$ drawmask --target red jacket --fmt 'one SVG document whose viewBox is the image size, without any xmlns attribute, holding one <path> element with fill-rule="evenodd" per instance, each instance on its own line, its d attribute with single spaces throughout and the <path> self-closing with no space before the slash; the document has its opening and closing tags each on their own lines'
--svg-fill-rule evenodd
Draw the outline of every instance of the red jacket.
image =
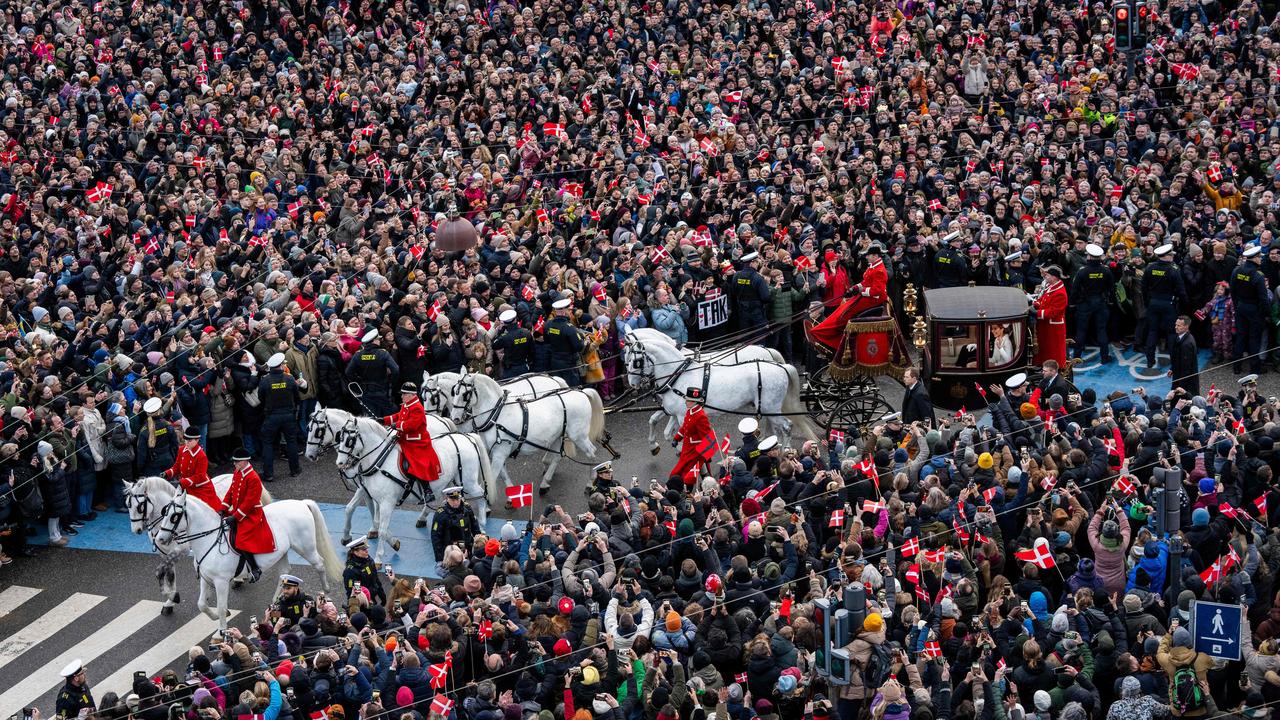
<svg viewBox="0 0 1280 720">
<path fill-rule="evenodd" d="M 382 419 L 383 423 L 394 427 L 397 431 L 400 450 L 409 467 L 409 472 L 422 481 L 433 482 L 439 478 L 441 467 L 427 428 L 425 410 L 420 401 L 416 397 L 402 406 L 399 411 Z"/>
<path fill-rule="evenodd" d="M 710 422 L 701 405 L 688 409 L 681 426 L 673 438 L 682 441 L 679 459 L 669 476 L 682 477 L 691 469 L 695 468 L 705 462 L 704 451 L 705 443 L 709 441 L 714 448 L 715 440 Z"/>
<path fill-rule="evenodd" d="M 268 553 L 275 550 L 274 537 L 262 509 L 262 482 L 256 471 L 250 465 L 245 471 L 237 469 L 233 474 L 232 483 L 223 502 L 224 515 L 231 517 L 237 521 L 236 538 L 235 546 L 237 550 L 254 553 Z"/>
<path fill-rule="evenodd" d="M 208 475 L 208 461 L 203 448 L 197 445 L 194 451 L 185 446 L 179 450 L 174 465 L 164 473 L 167 478 L 176 478 L 184 490 L 192 497 L 199 499 L 215 511 L 223 508 L 223 503 Z"/>
<path fill-rule="evenodd" d="M 1052 283 L 1034 302 L 1037 320 L 1036 336 L 1037 346 L 1034 362 L 1039 364 L 1048 359 L 1055 359 L 1061 367 L 1066 367 L 1066 329 L 1065 316 L 1068 304 L 1067 292 L 1063 283 L 1053 278 Z"/>
<path fill-rule="evenodd" d="M 888 275 L 884 263 L 880 261 L 865 270 L 859 286 L 869 292 L 867 296 L 883 301 L 887 299 L 887 289 Z"/>
</svg>

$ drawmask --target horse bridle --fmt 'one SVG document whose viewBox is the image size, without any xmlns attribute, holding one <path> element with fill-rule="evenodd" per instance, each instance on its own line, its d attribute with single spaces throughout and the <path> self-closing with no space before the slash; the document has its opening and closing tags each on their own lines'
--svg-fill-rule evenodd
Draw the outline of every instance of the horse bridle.
<svg viewBox="0 0 1280 720">
<path fill-rule="evenodd" d="M 394 438 L 394 432 L 388 432 L 384 441 L 376 446 L 371 450 L 367 450 L 358 430 L 358 421 L 353 415 L 335 435 L 335 447 L 340 447 L 339 458 L 346 454 L 348 462 L 338 461 L 337 466 L 344 478 L 354 481 L 367 473 L 361 466 L 363 461 L 381 450 Z M 356 449 L 358 442 L 361 452 L 357 456 Z M 354 461 L 349 460 L 354 457 Z"/>
<path fill-rule="evenodd" d="M 317 408 L 312 414 L 309 419 L 309 428 L 308 443 L 314 437 L 316 444 L 320 446 L 321 450 L 326 450 L 329 446 L 326 442 L 330 430 L 325 410 L 321 408 Z M 337 433 L 335 433 L 335 444 L 337 437 Z"/>
<path fill-rule="evenodd" d="M 433 377 L 424 381 L 422 389 L 422 397 L 424 402 L 429 395 L 431 399 L 430 403 L 434 411 L 438 411 L 448 406 L 439 404 L 448 399 L 446 393 L 439 388 L 438 380 Z"/>
<path fill-rule="evenodd" d="M 130 522 L 138 522 L 148 534 L 164 519 L 172 503 L 162 508 L 156 519 L 152 520 L 147 520 L 152 504 L 152 500 L 145 492 L 140 494 L 133 489 L 125 493 L 125 501 L 126 507 L 130 512 Z M 135 520 L 133 513 L 135 509 L 141 517 Z"/>
</svg>

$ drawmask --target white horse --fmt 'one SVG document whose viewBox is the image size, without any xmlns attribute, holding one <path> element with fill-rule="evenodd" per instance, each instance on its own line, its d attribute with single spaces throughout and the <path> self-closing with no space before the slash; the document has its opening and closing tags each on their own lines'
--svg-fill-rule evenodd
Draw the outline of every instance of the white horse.
<svg viewBox="0 0 1280 720">
<path fill-rule="evenodd" d="M 715 351 L 694 350 L 686 346 L 679 349 L 682 355 L 694 361 L 730 366 L 756 361 L 772 362 L 779 365 L 785 364 L 785 359 L 779 351 L 759 345 L 747 345 L 738 348 Z M 667 335 L 653 328 L 638 328 L 629 331 L 628 337 L 634 337 L 643 343 L 662 342 L 677 348 L 675 341 Z M 649 417 L 650 433 L 650 441 L 653 442 L 652 428 L 665 417 L 667 421 L 663 437 L 672 438 L 676 429 L 677 417 L 666 414 L 666 410 L 658 409 Z M 659 444 L 652 442 L 651 452 L 655 455 L 660 451 Z"/>
<path fill-rule="evenodd" d="M 532 399 L 559 392 L 568 388 L 567 384 L 561 377 L 550 375 L 528 374 L 499 383 L 513 398 Z M 423 403 L 429 412 L 449 413 L 453 387 L 462 379 L 461 373 L 443 372 L 433 375 L 425 374 L 423 385 Z M 560 453 L 543 453 L 544 469 L 548 476 L 554 476 L 561 457 Z M 504 466 L 498 474 L 507 486 L 514 484 Z M 474 423 L 468 420 L 458 424 L 463 431 L 474 431 Z"/>
<path fill-rule="evenodd" d="M 353 479 L 362 492 L 375 504 L 378 534 L 386 542 L 379 542 L 373 561 L 381 563 L 386 545 L 398 552 L 401 541 L 389 532 L 393 511 L 406 496 L 406 492 L 416 481 L 405 477 L 401 471 L 401 453 L 394 433 L 370 418 L 356 418 L 354 423 L 344 426 L 337 442 L 337 463 L 340 470 Z M 482 525 L 487 521 L 491 494 L 497 494 L 496 476 L 491 469 L 488 451 L 479 435 L 472 433 L 446 432 L 432 435 L 432 443 L 440 462 L 441 472 L 432 489 L 438 490 L 453 485 L 461 485 L 466 497 L 474 501 L 477 520 Z M 348 504 L 342 538 L 344 543 L 349 541 L 352 511 L 357 503 L 353 500 Z M 431 508 L 425 501 L 415 527 L 424 528 Z"/>
<path fill-rule="evenodd" d="M 789 445 L 793 426 L 800 425 L 806 433 L 815 432 L 804 415 L 806 411 L 800 397 L 801 382 L 794 366 L 762 359 L 743 361 L 733 364 L 721 364 L 687 357 L 670 342 L 647 341 L 633 332 L 623 338 L 623 358 L 631 385 L 638 388 L 648 381 L 654 385 L 664 413 L 669 416 L 668 429 L 681 420 L 686 411 L 684 392 L 689 387 L 705 388 L 705 410 L 711 415 L 748 410 L 763 416 L 783 446 Z M 654 432 L 657 415 L 650 422 L 649 440 L 652 448 L 658 448 Z"/>
<path fill-rule="evenodd" d="M 316 460 L 323 451 L 334 447 L 343 429 L 352 426 L 358 417 L 342 409 L 317 407 L 308 420 L 307 440 L 304 455 L 310 461 Z M 355 483 L 355 493 L 346 506 L 346 525 L 349 530 L 352 515 L 356 507 L 363 503 L 370 513 L 372 526 L 368 533 L 369 538 L 376 538 L 380 537 L 379 505 L 359 483 Z M 427 430 L 433 438 L 456 430 L 455 424 L 446 418 L 428 412 L 427 417 Z M 344 473 L 344 479 L 349 480 L 355 479 L 350 473 Z M 350 540 L 344 530 L 344 543 Z"/>
<path fill-rule="evenodd" d="M 516 399 L 494 380 L 486 375 L 465 372 L 452 391 L 452 419 L 457 423 L 470 422 L 483 439 L 490 453 L 490 463 L 505 478 L 505 463 L 510 455 L 526 448 L 574 456 L 579 449 L 591 458 L 596 455 L 596 443 L 606 443 L 603 404 L 597 392 L 591 389 L 566 390 L 532 399 Z M 549 490 L 554 464 L 542 476 L 540 492 Z"/>
<path fill-rule="evenodd" d="M 158 543 L 164 545 L 189 543 L 200 584 L 197 607 L 208 616 L 218 621 L 220 634 L 225 635 L 227 628 L 227 605 L 230 585 L 240 562 L 240 556 L 230 544 L 230 537 L 222 517 L 202 501 L 180 491 L 164 507 L 161 520 L 156 529 Z M 288 564 L 287 555 L 290 550 L 297 552 L 319 572 L 323 591 L 328 591 L 332 583 L 339 583 L 343 566 L 336 554 L 320 509 L 313 500 L 278 500 L 262 508 L 275 543 L 273 552 L 256 554 L 257 565 L 264 571 L 283 560 Z M 164 495 L 155 484 L 148 484 L 142 491 L 144 498 L 156 504 Z M 216 600 L 213 606 L 208 601 L 208 589 L 214 590 Z M 125 483 L 130 490 L 138 485 Z"/>
<path fill-rule="evenodd" d="M 141 478 L 131 486 L 126 486 L 125 503 L 129 513 L 131 530 L 136 534 L 148 533 L 157 551 L 164 557 L 164 561 L 157 571 L 157 576 L 165 601 L 161 609 L 162 614 L 171 614 L 175 605 L 182 601 L 177 587 L 174 566 L 176 559 L 190 549 L 186 543 L 175 546 L 161 545 L 156 539 L 156 528 L 163 516 L 164 509 L 178 492 L 178 488 L 162 477 L 154 476 Z M 224 496 L 232 481 L 232 474 L 221 474 L 211 478 L 216 494 L 220 497 Z M 272 501 L 270 494 L 264 489 L 261 500 L 264 506 Z M 148 489 L 160 498 L 159 502 L 151 502 L 147 496 Z"/>
</svg>

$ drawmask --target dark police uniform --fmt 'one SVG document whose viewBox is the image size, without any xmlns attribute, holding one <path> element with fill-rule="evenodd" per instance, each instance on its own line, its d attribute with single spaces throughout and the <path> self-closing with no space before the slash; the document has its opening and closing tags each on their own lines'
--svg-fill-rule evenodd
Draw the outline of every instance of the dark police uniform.
<svg viewBox="0 0 1280 720">
<path fill-rule="evenodd" d="M 938 251 L 933 260 L 933 276 L 935 283 L 935 287 L 941 288 L 962 286 L 966 284 L 968 273 L 966 260 L 958 250 L 949 245 Z"/>
<path fill-rule="evenodd" d="M 346 368 L 346 375 L 349 380 L 358 383 L 363 393 L 361 400 L 374 417 L 381 417 L 393 414 L 396 410 L 390 398 L 390 381 L 399 375 L 399 368 L 387 351 L 381 348 L 365 346 L 353 355 Z"/>
<path fill-rule="evenodd" d="M 270 482 L 274 474 L 274 456 L 278 439 L 283 435 L 291 476 L 297 476 L 301 471 L 298 451 L 296 414 L 301 398 L 296 381 L 293 377 L 284 373 L 282 367 L 276 367 L 260 380 L 259 393 L 264 413 L 264 418 L 261 431 L 263 468 L 262 477 L 263 482 Z"/>
<path fill-rule="evenodd" d="M 533 354 L 533 334 L 521 327 L 505 327 L 495 339 L 493 344 L 494 350 L 501 352 L 502 372 L 502 379 L 506 380 L 530 372 L 532 368 Z"/>
<path fill-rule="evenodd" d="M 1092 337 L 1100 348 L 1100 356 L 1103 363 L 1110 363 L 1110 351 L 1107 333 L 1107 326 L 1109 319 L 1109 300 L 1114 295 L 1115 279 L 1109 268 L 1105 266 L 1097 259 L 1090 259 L 1076 274 L 1073 280 L 1070 296 L 1077 302 L 1075 357 L 1080 357 L 1084 351 L 1088 340 Z"/>
<path fill-rule="evenodd" d="M 435 513 L 432 524 L 431 539 L 437 562 L 443 561 L 445 550 L 449 545 L 460 542 L 464 543 L 469 547 L 479 526 L 474 513 L 464 500 L 456 509 L 447 503 Z"/>
<path fill-rule="evenodd" d="M 67 718 L 75 718 L 82 709 L 95 709 L 95 703 L 88 687 L 81 687 L 73 684 L 71 678 L 67 678 L 56 700 L 55 713 L 60 716 Z"/>
<path fill-rule="evenodd" d="M 278 601 L 279 611 L 282 617 L 289 621 L 291 626 L 296 626 L 302 618 L 306 616 L 305 604 L 309 602 L 313 602 L 313 598 L 300 591 L 291 597 L 287 597 L 281 596 Z"/>
<path fill-rule="evenodd" d="M 363 558 L 350 554 L 347 560 L 343 573 L 344 588 L 348 597 L 352 594 L 355 581 L 361 583 L 362 588 L 367 588 L 370 592 L 370 601 L 380 605 L 385 605 L 386 601 L 385 591 L 378 575 L 377 566 L 369 556 Z"/>
<path fill-rule="evenodd" d="M 1181 273 L 1173 263 L 1163 260 L 1158 260 L 1146 268 L 1142 278 L 1143 295 L 1148 299 L 1146 355 L 1148 368 L 1154 366 L 1157 342 L 1163 337 L 1167 338 L 1166 347 L 1172 347 L 1174 322 L 1178 312 L 1179 303 L 1187 296 Z"/>
<path fill-rule="evenodd" d="M 1265 278 L 1254 258 L 1243 260 L 1231 275 L 1230 290 L 1235 310 L 1235 323 L 1234 361 L 1238 372 L 1245 355 L 1250 355 L 1249 361 L 1251 372 L 1258 373 L 1262 372 L 1262 360 L 1260 353 L 1266 319 L 1269 315 Z"/>
<path fill-rule="evenodd" d="M 748 265 L 734 275 L 736 290 L 735 294 L 738 310 L 739 328 L 743 330 L 754 329 L 759 337 L 768 333 L 768 323 L 766 315 L 766 309 L 771 293 L 767 283 L 755 269 Z"/>
<path fill-rule="evenodd" d="M 546 324 L 546 339 L 550 352 L 550 373 L 563 379 L 571 388 L 580 385 L 578 367 L 584 344 L 578 329 L 565 317 L 557 316 Z"/>
</svg>

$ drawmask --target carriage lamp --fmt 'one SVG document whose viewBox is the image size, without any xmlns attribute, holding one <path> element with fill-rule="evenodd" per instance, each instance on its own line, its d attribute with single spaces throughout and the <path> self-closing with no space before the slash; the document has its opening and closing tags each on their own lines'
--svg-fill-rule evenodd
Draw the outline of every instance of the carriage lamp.
<svg viewBox="0 0 1280 720">
<path fill-rule="evenodd" d="M 927 338 L 927 324 L 922 316 L 916 316 L 912 330 L 913 343 L 918 351 L 922 351 L 926 344 Z"/>
<path fill-rule="evenodd" d="M 459 252 L 475 247 L 478 241 L 478 233 L 473 224 L 459 213 L 456 205 L 451 204 L 448 209 L 445 222 L 441 223 L 436 234 L 437 246 L 447 252 Z"/>
<path fill-rule="evenodd" d="M 911 314 L 915 314 L 917 307 L 917 291 L 912 283 L 908 283 L 904 291 L 903 298 L 903 308 L 906 313 Z"/>
</svg>

